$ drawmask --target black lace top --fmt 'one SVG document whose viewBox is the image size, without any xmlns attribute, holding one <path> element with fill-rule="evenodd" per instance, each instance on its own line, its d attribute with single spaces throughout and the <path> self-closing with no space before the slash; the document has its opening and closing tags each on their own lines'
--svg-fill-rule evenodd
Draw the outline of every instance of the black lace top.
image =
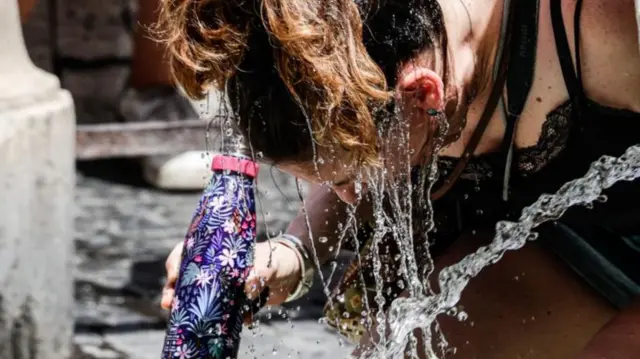
<svg viewBox="0 0 640 359">
<path fill-rule="evenodd" d="M 501 196 L 504 186 L 503 176 L 506 167 L 502 153 L 491 153 L 473 157 L 458 180 L 446 195 L 434 203 L 436 227 L 435 251 L 439 252 L 464 231 L 482 227 L 494 228 L 497 220 L 516 220 L 524 207 L 531 204 L 544 193 L 554 193 L 565 183 L 583 176 L 594 161 L 605 155 L 619 157 L 628 147 L 640 144 L 640 113 L 604 106 L 588 98 L 583 89 L 580 66 L 574 66 L 562 19 L 560 0 L 552 0 L 550 8 L 559 61 L 570 98 L 546 116 L 537 145 L 513 150 L 513 166 L 506 169 L 510 172 L 508 201 Z M 621 182 L 606 190 L 607 202 L 596 204 L 593 208 L 571 207 L 558 222 L 537 226 L 541 242 L 567 263 L 571 268 L 598 292 L 616 306 L 621 307 L 640 296 L 640 224 L 640 179 L 629 182 Z M 444 157 L 439 160 L 440 178 L 447 178 L 459 159 Z M 578 24 L 575 33 L 576 62 L 580 63 L 579 31 L 581 0 L 577 1 L 574 23 Z"/>
<path fill-rule="evenodd" d="M 550 161 L 557 157 L 565 147 L 570 133 L 571 126 L 571 102 L 567 101 L 547 115 L 547 118 L 543 125 L 539 139 L 536 145 L 529 147 L 518 149 L 516 152 L 516 165 L 519 175 L 526 177 L 534 174 L 539 171 Z M 462 179 L 481 181 L 494 177 L 497 172 L 493 169 L 495 160 L 491 157 L 495 154 L 489 153 L 472 158 L 461 176 Z M 439 161 L 439 170 L 443 175 L 451 172 L 459 159 L 448 157 L 441 157 Z"/>
</svg>

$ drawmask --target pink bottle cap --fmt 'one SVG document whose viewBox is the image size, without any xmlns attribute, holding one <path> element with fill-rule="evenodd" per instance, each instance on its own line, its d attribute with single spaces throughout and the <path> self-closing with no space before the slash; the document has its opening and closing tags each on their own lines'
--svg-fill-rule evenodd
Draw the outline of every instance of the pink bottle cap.
<svg viewBox="0 0 640 359">
<path fill-rule="evenodd" d="M 211 165 L 211 170 L 227 170 L 239 172 L 251 177 L 254 178 L 258 175 L 259 166 L 256 162 L 249 160 L 228 156 L 222 155 L 218 155 L 213 158 Z"/>
</svg>

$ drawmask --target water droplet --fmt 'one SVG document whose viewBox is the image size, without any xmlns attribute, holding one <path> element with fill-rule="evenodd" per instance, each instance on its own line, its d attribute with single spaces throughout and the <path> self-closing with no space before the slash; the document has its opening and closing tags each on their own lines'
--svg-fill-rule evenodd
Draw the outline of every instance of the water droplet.
<svg viewBox="0 0 640 359">
<path fill-rule="evenodd" d="M 274 347 L 272 350 L 272 355 L 275 355 L 273 356 L 277 355 L 278 351 L 277 348 Z"/>
<path fill-rule="evenodd" d="M 327 243 L 328 241 L 328 237 L 324 236 L 322 236 L 318 238 L 318 241 L 321 243 Z"/>
<path fill-rule="evenodd" d="M 462 322 L 467 320 L 468 318 L 468 314 L 466 312 L 462 311 L 458 313 L 457 316 L 458 321 Z"/>
</svg>

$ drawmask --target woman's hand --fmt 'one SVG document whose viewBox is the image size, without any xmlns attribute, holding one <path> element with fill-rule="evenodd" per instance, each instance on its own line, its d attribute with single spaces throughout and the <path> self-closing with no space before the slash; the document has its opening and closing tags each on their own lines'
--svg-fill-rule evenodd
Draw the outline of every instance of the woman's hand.
<svg viewBox="0 0 640 359">
<path fill-rule="evenodd" d="M 269 297 L 266 304 L 273 305 L 281 304 L 295 288 L 301 278 L 301 264 L 294 250 L 276 241 L 269 241 L 256 244 L 254 259 L 254 268 L 249 276 L 245 285 L 245 291 L 250 299 L 257 298 L 265 287 L 269 287 Z M 173 249 L 166 261 L 167 280 L 163 289 L 161 305 L 165 310 L 171 308 L 175 292 L 175 284 L 177 279 L 183 248 L 183 242 L 179 242 Z"/>
</svg>

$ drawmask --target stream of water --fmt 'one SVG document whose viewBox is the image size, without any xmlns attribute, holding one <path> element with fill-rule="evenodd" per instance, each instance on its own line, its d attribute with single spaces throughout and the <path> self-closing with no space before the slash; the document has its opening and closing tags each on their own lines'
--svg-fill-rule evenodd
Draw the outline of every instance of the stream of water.
<svg viewBox="0 0 640 359">
<path fill-rule="evenodd" d="M 528 241 L 536 240 L 537 235 L 533 230 L 544 222 L 556 220 L 570 207 L 590 204 L 603 198 L 602 191 L 621 181 L 630 181 L 640 177 L 640 145 L 630 147 L 620 158 L 605 156 L 593 163 L 584 177 L 566 183 L 554 194 L 543 194 L 536 202 L 525 208 L 517 222 L 502 221 L 497 223 L 495 236 L 492 242 L 438 273 L 438 291 L 434 291 L 429 285 L 428 277 L 432 274 L 433 264 L 425 270 L 419 270 L 414 241 L 428 243 L 428 235 L 433 229 L 433 210 L 427 195 L 436 179 L 437 173 L 436 157 L 420 175 L 416 191 L 410 180 L 395 182 L 389 179 L 394 176 L 387 168 L 367 171 L 364 175 L 372 201 L 375 221 L 372 250 L 374 275 L 376 279 L 374 304 L 363 298 L 364 311 L 371 314 L 376 323 L 386 322 L 388 327 L 379 326 L 375 329 L 380 339 L 372 349 L 361 355 L 362 358 L 383 359 L 412 357 L 417 358 L 415 330 L 421 329 L 427 359 L 440 359 L 447 348 L 446 337 L 440 332 L 436 320 L 439 315 L 448 315 L 455 309 L 467 284 L 484 268 L 500 260 L 506 251 L 521 249 Z M 377 245 L 387 235 L 398 245 L 401 254 L 398 271 L 404 279 L 409 296 L 394 299 L 387 311 L 370 309 L 372 304 L 380 308 L 386 307 L 380 260 Z M 350 217 L 338 228 L 342 230 L 337 248 L 341 247 L 343 239 L 357 236 L 359 221 L 356 217 L 355 206 L 348 211 Z M 400 128 L 397 134 L 386 138 L 397 138 L 396 149 L 399 153 L 410 153 L 407 128 Z M 408 156 L 395 165 L 395 171 L 406 174 L 411 171 Z M 436 145 L 433 153 L 438 153 L 440 140 L 435 138 Z M 324 283 L 325 293 L 329 296 L 328 283 Z M 386 212 L 383 203 L 389 203 Z M 357 252 L 358 243 L 354 240 Z M 319 264 L 317 256 L 314 261 Z"/>
<path fill-rule="evenodd" d="M 573 206 L 587 205 L 602 198 L 602 191 L 621 181 L 630 181 L 640 177 L 640 146 L 633 146 L 628 149 L 624 155 L 618 158 L 605 156 L 594 163 L 584 177 L 568 182 L 555 193 L 542 195 L 536 202 L 525 208 L 517 222 L 501 221 L 496 226 L 496 234 L 491 244 L 482 247 L 459 262 L 444 269 L 438 274 L 440 292 L 428 295 L 418 292 L 407 298 L 398 298 L 392 302 L 386 318 L 389 328 L 387 339 L 383 341 L 365 357 L 382 359 L 397 358 L 404 358 L 412 333 L 416 329 L 424 329 L 426 342 L 434 344 L 429 335 L 438 315 L 445 314 L 457 305 L 466 286 L 482 269 L 500 260 L 506 251 L 521 249 L 527 242 L 537 238 L 534 228 L 545 222 L 559 219 L 567 209 Z M 430 359 L 437 359 L 438 355 L 431 345 L 427 345 L 427 354 Z M 411 255 L 409 250 L 403 255 Z"/>
</svg>

